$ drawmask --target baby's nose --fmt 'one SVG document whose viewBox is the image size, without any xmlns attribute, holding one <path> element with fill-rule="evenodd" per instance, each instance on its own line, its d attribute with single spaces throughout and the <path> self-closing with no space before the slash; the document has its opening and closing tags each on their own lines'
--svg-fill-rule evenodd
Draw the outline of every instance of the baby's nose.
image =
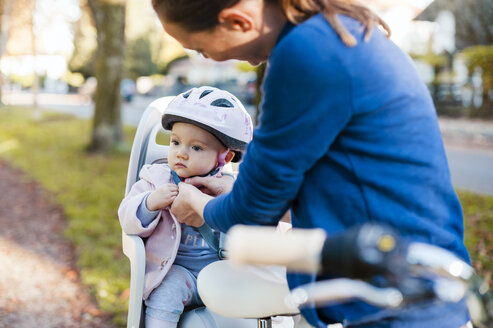
<svg viewBox="0 0 493 328">
<path fill-rule="evenodd" d="M 188 153 L 186 151 L 182 150 L 180 150 L 177 155 L 179 158 L 186 159 L 188 158 Z"/>
</svg>

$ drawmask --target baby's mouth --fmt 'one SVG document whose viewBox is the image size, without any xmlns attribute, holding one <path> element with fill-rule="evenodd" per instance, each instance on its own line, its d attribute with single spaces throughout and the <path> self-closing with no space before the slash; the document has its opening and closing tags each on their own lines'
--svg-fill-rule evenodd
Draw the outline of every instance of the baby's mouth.
<svg viewBox="0 0 493 328">
<path fill-rule="evenodd" d="M 182 163 L 177 163 L 176 162 L 175 167 L 180 168 L 187 168 L 185 167 L 187 166 Z"/>
</svg>

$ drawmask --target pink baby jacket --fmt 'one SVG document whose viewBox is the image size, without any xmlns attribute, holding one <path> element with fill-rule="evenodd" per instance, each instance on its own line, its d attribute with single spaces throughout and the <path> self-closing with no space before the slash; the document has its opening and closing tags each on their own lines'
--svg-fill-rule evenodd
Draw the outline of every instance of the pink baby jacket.
<svg viewBox="0 0 493 328">
<path fill-rule="evenodd" d="M 169 167 L 165 164 L 143 165 L 139 174 L 140 180 L 135 183 L 126 197 L 122 201 L 118 210 L 118 214 L 121 226 L 124 232 L 129 235 L 137 235 L 147 239 L 145 246 L 146 259 L 145 280 L 143 298 L 147 299 L 151 292 L 159 285 L 166 275 L 174 261 L 178 252 L 181 236 L 181 228 L 179 223 L 168 209 L 161 210 L 156 217 L 147 227 L 143 227 L 141 222 L 136 215 L 138 207 L 141 203 L 145 195 L 164 184 L 173 183 L 172 176 Z"/>
</svg>

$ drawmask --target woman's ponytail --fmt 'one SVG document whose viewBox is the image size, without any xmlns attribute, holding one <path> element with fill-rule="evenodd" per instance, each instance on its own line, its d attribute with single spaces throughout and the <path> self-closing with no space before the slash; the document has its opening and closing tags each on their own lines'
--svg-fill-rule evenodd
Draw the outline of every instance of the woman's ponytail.
<svg viewBox="0 0 493 328">
<path fill-rule="evenodd" d="M 350 34 L 340 21 L 337 15 L 340 14 L 352 17 L 360 21 L 366 30 L 365 37 L 365 41 L 369 39 L 373 28 L 375 24 L 382 26 L 388 36 L 390 36 L 390 28 L 381 18 L 365 6 L 360 4 L 354 0 L 262 0 L 267 4 L 272 4 L 281 7 L 287 19 L 294 24 L 298 24 L 318 13 L 322 13 L 346 46 L 354 46 L 357 42 L 354 36 Z M 193 32 L 211 29 L 218 24 L 218 16 L 221 10 L 231 7 L 242 0 L 151 0 L 155 10 L 168 20 L 179 24 L 189 32 Z"/>
<path fill-rule="evenodd" d="M 369 39 L 373 28 L 375 24 L 381 25 L 389 38 L 390 34 L 390 28 L 382 19 L 367 7 L 352 0 L 278 0 L 288 20 L 295 24 L 298 24 L 318 13 L 322 13 L 331 26 L 332 26 L 343 42 L 348 46 L 353 46 L 357 44 L 355 37 L 347 31 L 336 15 L 340 14 L 352 17 L 360 21 L 366 30 L 365 37 L 365 41 Z"/>
</svg>

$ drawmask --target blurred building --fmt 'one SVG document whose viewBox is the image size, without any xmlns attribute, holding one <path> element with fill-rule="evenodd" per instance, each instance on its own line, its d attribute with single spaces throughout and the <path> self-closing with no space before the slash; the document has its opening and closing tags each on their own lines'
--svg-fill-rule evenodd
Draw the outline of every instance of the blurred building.
<svg viewBox="0 0 493 328">
<path fill-rule="evenodd" d="M 443 23 L 447 21 L 454 33 L 454 44 L 456 49 L 460 50 L 470 46 L 481 45 L 489 45 L 493 44 L 493 4 L 491 0 L 435 0 L 421 13 L 416 18 L 416 20 L 423 21 Z"/>
<path fill-rule="evenodd" d="M 432 81 L 427 81 L 430 85 L 437 109 L 455 115 L 467 108 L 481 108 L 488 93 L 483 87 L 483 73 L 480 67 L 473 68 L 469 71 L 465 64 L 464 59 L 459 52 L 468 47 L 482 45 L 493 45 L 493 3 L 489 0 L 435 0 L 418 15 L 415 20 L 417 24 L 427 24 L 431 26 L 427 52 L 443 58 L 442 63 L 433 66 L 434 75 Z M 429 67 L 434 65 L 428 63 Z"/>
</svg>

